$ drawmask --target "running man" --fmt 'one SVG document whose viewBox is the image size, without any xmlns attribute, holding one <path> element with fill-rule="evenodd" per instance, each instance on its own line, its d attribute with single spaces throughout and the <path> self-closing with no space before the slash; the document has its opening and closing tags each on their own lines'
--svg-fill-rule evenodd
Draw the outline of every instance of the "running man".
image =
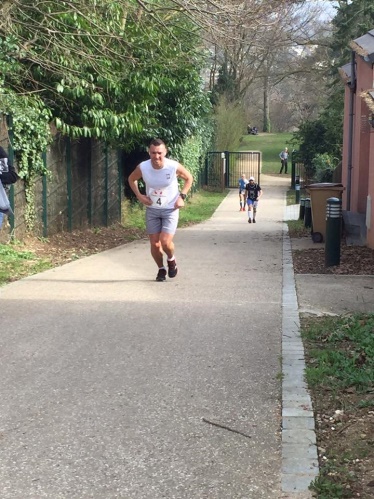
<svg viewBox="0 0 374 499">
<path fill-rule="evenodd" d="M 248 223 L 256 223 L 256 215 L 259 198 L 262 196 L 262 190 L 259 184 L 255 183 L 255 180 L 253 176 L 251 176 L 247 185 L 246 186 L 247 201 L 248 209 Z"/>
<path fill-rule="evenodd" d="M 174 245 L 173 238 L 177 228 L 179 217 L 179 209 L 185 206 L 184 202 L 193 182 L 193 178 L 190 172 L 183 166 L 174 160 L 166 158 L 167 148 L 164 142 L 160 139 L 152 139 L 148 150 L 150 159 L 140 163 L 130 175 L 128 179 L 129 185 L 140 202 L 146 206 L 146 227 L 150 242 L 152 256 L 158 267 L 157 281 L 166 281 L 166 274 L 170 278 L 174 278 L 178 271 L 174 253 Z M 139 191 L 138 182 L 142 178 L 146 186 L 146 194 L 144 195 Z M 178 177 L 184 180 L 183 188 L 179 191 Z M 164 265 L 164 253 L 166 254 L 168 271 Z"/>
</svg>

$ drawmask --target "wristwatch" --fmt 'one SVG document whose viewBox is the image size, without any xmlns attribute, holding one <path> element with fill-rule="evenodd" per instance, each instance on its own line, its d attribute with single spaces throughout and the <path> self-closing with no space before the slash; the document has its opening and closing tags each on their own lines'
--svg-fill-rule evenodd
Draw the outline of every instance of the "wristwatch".
<svg viewBox="0 0 374 499">
<path fill-rule="evenodd" d="M 181 196 L 182 200 L 185 200 L 187 196 L 186 194 L 182 193 L 180 193 L 180 198 Z"/>
</svg>

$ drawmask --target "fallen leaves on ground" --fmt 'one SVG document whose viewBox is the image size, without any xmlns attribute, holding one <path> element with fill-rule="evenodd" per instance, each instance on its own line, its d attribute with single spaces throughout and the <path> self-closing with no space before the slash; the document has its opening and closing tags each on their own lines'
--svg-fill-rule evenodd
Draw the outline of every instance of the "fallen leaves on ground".
<svg viewBox="0 0 374 499">
<path fill-rule="evenodd" d="M 343 241 L 340 247 L 340 252 L 333 253 L 333 257 L 340 261 L 338 265 L 327 267 L 325 261 L 325 249 L 323 248 L 296 250 L 292 252 L 294 271 L 297 274 L 325 274 L 348 275 L 374 275 L 374 250 L 364 246 L 348 246 Z"/>
<path fill-rule="evenodd" d="M 23 240 L 19 245 L 20 249 L 24 250 L 33 251 L 38 257 L 47 259 L 55 266 L 61 265 L 85 256 L 87 256 L 108 250 L 136 240 L 145 238 L 146 234 L 144 230 L 123 227 L 121 224 L 114 224 L 109 227 L 91 228 L 59 233 L 51 236 L 46 239 L 42 238 L 28 237 Z"/>
</svg>

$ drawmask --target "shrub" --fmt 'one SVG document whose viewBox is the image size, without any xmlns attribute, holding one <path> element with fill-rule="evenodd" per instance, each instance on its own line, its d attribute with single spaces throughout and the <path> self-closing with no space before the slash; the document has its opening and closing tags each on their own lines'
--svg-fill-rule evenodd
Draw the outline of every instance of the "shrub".
<svg viewBox="0 0 374 499">
<path fill-rule="evenodd" d="M 333 173 L 338 163 L 338 160 L 327 153 L 317 154 L 312 161 L 314 171 L 314 175 L 315 181 L 320 183 L 327 182 L 332 182 L 333 177 Z"/>
<path fill-rule="evenodd" d="M 225 96 L 221 96 L 218 103 L 215 107 L 215 114 L 214 116 L 216 128 L 215 132 L 215 149 L 219 151 L 231 150 L 232 151 L 238 150 L 241 138 L 246 132 L 246 127 L 247 125 L 244 111 L 240 103 L 229 101 Z"/>
</svg>

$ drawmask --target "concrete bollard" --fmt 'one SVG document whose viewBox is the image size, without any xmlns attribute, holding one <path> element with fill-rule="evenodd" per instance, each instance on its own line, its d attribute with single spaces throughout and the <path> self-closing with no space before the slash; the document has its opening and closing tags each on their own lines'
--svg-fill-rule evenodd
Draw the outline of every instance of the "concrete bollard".
<svg viewBox="0 0 374 499">
<path fill-rule="evenodd" d="M 326 228 L 325 251 L 325 266 L 328 267 L 338 265 L 340 264 L 341 232 L 342 204 L 340 199 L 335 197 L 327 198 L 326 211 Z"/>
</svg>

